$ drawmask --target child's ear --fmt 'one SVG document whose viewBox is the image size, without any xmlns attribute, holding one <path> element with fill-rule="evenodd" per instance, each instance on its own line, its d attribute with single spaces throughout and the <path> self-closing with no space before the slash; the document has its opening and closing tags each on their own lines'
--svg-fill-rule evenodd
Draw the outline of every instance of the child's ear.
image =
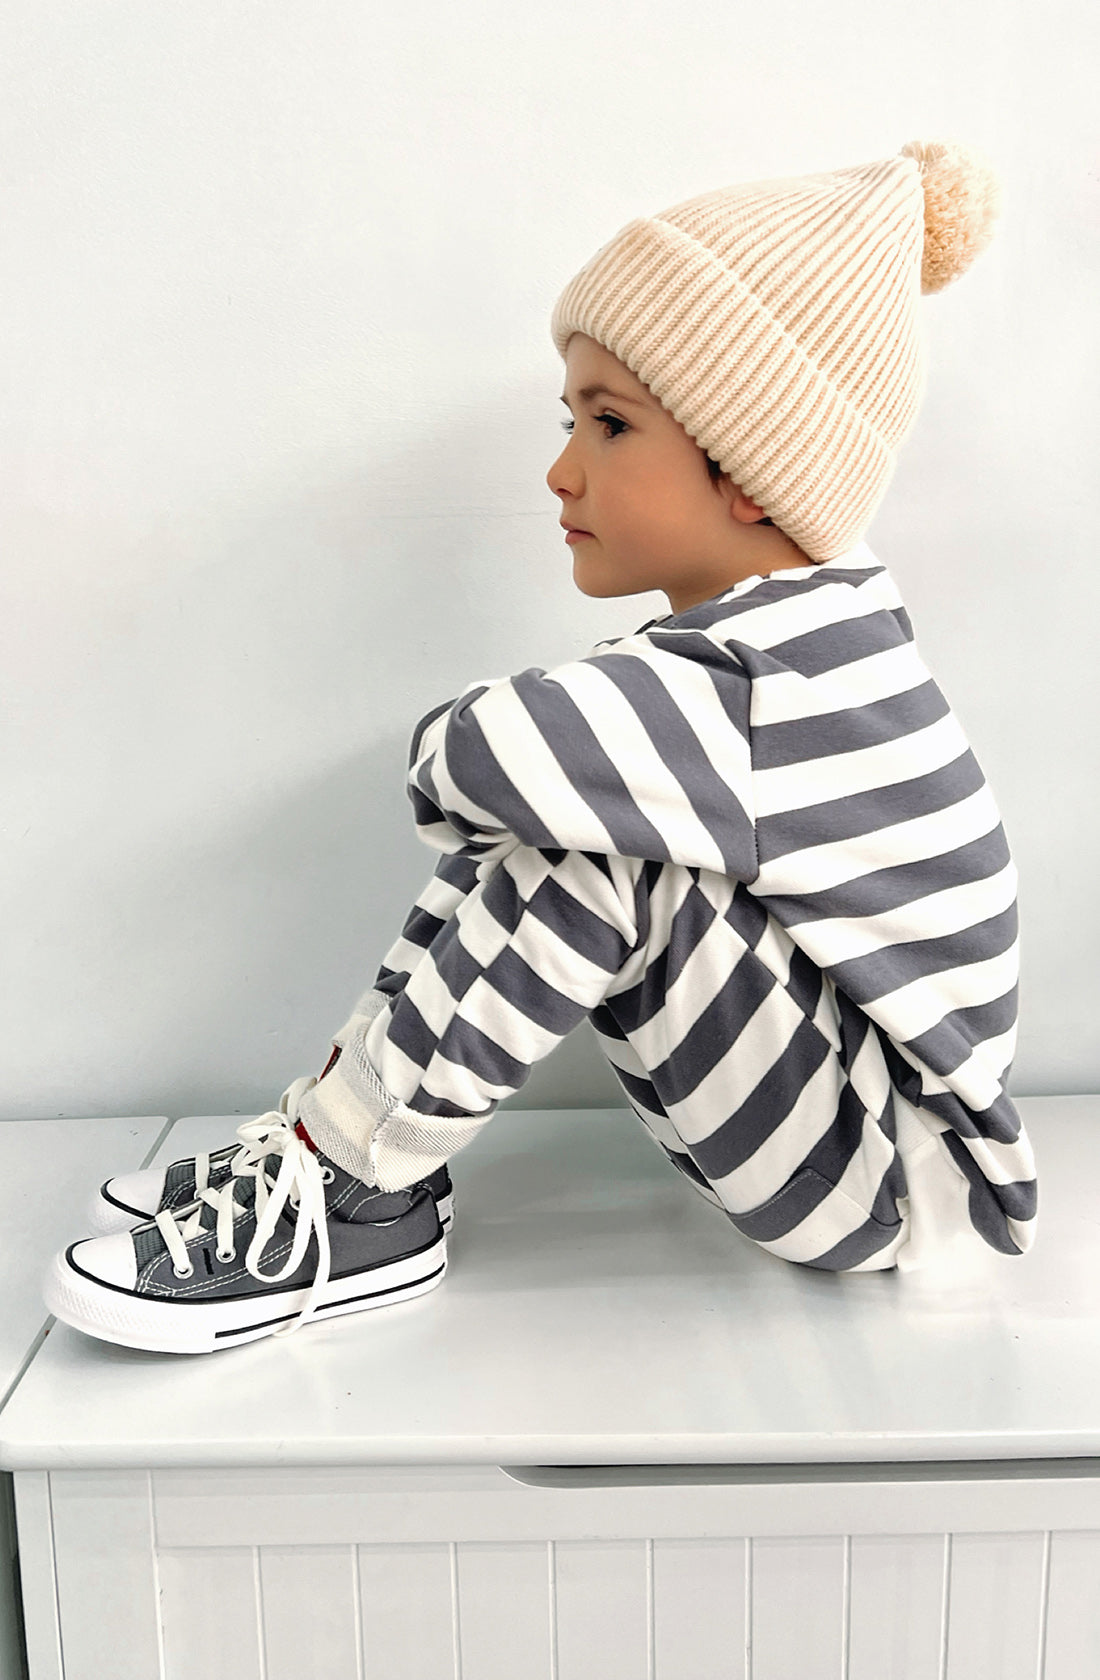
<svg viewBox="0 0 1100 1680">
<path fill-rule="evenodd" d="M 734 485 L 728 473 L 714 470 L 716 464 L 707 456 L 707 464 L 712 482 L 729 504 L 732 515 L 743 523 L 755 522 L 764 517 L 764 509 L 749 498 L 738 486 Z"/>
<path fill-rule="evenodd" d="M 743 523 L 753 523 L 764 517 L 764 509 L 750 498 L 737 486 L 730 483 L 729 489 L 730 497 L 730 510 L 734 518 Z"/>
</svg>

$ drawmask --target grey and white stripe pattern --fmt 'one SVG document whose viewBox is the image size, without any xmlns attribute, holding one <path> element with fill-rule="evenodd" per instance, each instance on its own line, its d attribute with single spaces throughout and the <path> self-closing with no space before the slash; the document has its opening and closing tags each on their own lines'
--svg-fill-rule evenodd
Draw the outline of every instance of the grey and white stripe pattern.
<svg viewBox="0 0 1100 1680">
<path fill-rule="evenodd" d="M 441 854 L 436 872 L 381 967 L 372 991 L 386 1002 L 363 1041 L 382 1086 L 417 1115 L 486 1117 L 579 1020 L 589 1017 L 634 1109 L 675 1163 L 755 1241 L 799 1262 L 847 1270 L 890 1243 L 907 1183 L 896 1141 L 896 1098 L 914 1106 L 969 1182 L 969 1220 L 988 1244 L 1009 1255 L 1032 1244 L 1037 1193 L 1031 1146 L 1005 1086 L 1015 1048 L 1018 964 L 1015 872 L 996 805 L 957 720 L 918 654 L 908 616 L 889 572 L 862 542 L 838 561 L 746 580 L 713 601 L 650 623 L 563 666 L 475 684 L 419 722 L 413 737 L 408 781 L 419 835 Z"/>
</svg>

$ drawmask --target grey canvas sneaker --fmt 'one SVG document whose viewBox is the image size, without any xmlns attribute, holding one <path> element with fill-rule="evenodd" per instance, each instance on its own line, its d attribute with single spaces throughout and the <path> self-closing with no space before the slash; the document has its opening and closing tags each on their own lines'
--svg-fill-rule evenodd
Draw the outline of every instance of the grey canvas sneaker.
<svg viewBox="0 0 1100 1680">
<path fill-rule="evenodd" d="M 242 1124 L 237 1131 L 237 1142 L 156 1168 L 149 1168 L 109 1178 L 88 1201 L 84 1227 L 90 1236 L 109 1235 L 155 1219 L 160 1211 L 176 1211 L 190 1204 L 206 1190 L 219 1190 L 232 1176 L 248 1172 L 264 1152 L 264 1142 L 273 1116 L 268 1114 Z M 446 1164 L 422 1181 L 436 1199 L 443 1231 L 449 1231 L 454 1221 L 453 1187 Z M 300 1078 L 284 1091 L 277 1114 L 286 1115 L 290 1104 L 295 1110 L 303 1095 L 318 1082 L 313 1078 Z"/>
<path fill-rule="evenodd" d="M 189 1206 L 159 1210 L 154 1218 L 129 1230 L 78 1241 L 54 1257 L 44 1283 L 45 1304 L 56 1317 L 91 1336 L 139 1349 L 186 1353 L 206 1352 L 293 1330 L 312 1320 L 406 1301 L 439 1285 L 447 1269 L 446 1242 L 434 1197 L 423 1184 L 385 1193 L 350 1176 L 295 1133 L 293 1100 L 287 1116 L 267 1115 L 263 1144 L 216 1189 L 206 1187 Z"/>
</svg>

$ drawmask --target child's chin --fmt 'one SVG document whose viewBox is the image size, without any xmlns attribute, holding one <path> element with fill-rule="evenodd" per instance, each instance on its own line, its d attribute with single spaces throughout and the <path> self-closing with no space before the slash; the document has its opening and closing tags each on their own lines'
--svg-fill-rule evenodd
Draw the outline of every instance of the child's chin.
<svg viewBox="0 0 1100 1680">
<path fill-rule="evenodd" d="M 645 592 L 655 586 L 628 579 L 618 579 L 600 576 L 596 568 L 586 566 L 579 557 L 574 559 L 573 570 L 573 581 L 580 592 L 592 598 L 615 598 L 633 595 Z"/>
</svg>

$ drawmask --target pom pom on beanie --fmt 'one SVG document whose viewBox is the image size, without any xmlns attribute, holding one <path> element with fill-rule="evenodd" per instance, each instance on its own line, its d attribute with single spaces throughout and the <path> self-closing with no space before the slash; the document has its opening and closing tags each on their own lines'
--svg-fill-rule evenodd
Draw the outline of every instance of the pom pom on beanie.
<svg viewBox="0 0 1100 1680">
<path fill-rule="evenodd" d="M 1001 207 L 1001 186 L 989 162 L 974 148 L 957 143 L 912 141 L 903 146 L 901 155 L 913 158 L 919 164 L 924 200 L 924 239 L 921 269 L 921 291 L 926 294 L 937 292 L 962 275 L 989 245 Z"/>
<path fill-rule="evenodd" d="M 989 243 L 1000 204 L 999 185 L 990 165 L 976 149 L 953 142 L 912 141 L 891 158 L 835 171 L 724 187 L 627 223 L 570 281 L 554 304 L 550 332 L 563 359 L 572 332 L 589 335 L 627 365 L 720 468 L 812 559 L 823 563 L 847 553 L 861 539 L 893 475 L 898 447 L 915 418 L 924 390 L 925 356 L 918 312 L 920 294 L 940 290 L 965 271 Z"/>
</svg>

